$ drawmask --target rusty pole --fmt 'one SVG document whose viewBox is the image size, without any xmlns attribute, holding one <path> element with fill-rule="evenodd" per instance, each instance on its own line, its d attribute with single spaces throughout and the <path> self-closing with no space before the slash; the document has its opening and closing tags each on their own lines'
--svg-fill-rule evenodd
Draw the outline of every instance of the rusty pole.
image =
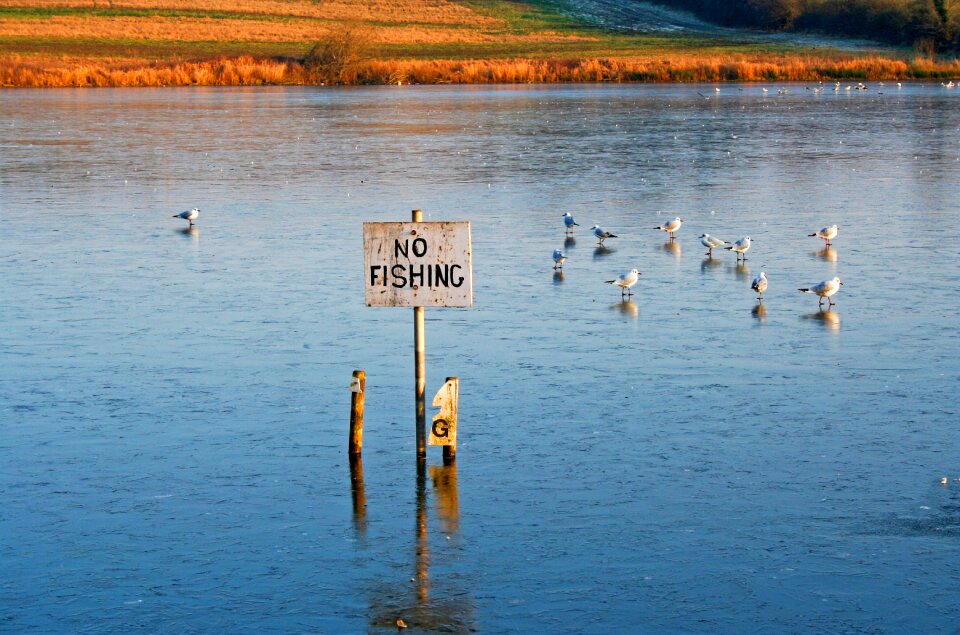
<svg viewBox="0 0 960 635">
<path fill-rule="evenodd" d="M 362 453 L 363 435 L 363 428 L 365 393 L 365 371 L 356 369 L 353 373 L 354 380 L 351 385 L 351 407 L 348 452 L 351 456 L 358 456 Z"/>
<path fill-rule="evenodd" d="M 424 307 L 418 305 L 414 310 L 415 378 L 416 422 L 416 434 L 417 458 L 426 458 L 426 429 L 425 386 L 426 382 L 425 371 L 425 326 Z M 412 210 L 412 222 L 423 222 L 423 215 L 422 210 Z"/>
</svg>

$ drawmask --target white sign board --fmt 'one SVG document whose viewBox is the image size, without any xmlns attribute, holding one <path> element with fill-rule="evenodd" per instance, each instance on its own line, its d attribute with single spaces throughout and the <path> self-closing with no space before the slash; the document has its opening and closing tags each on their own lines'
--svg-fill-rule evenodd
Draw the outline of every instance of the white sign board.
<svg viewBox="0 0 960 635">
<path fill-rule="evenodd" d="M 363 224 L 365 294 L 367 306 L 416 307 L 468 307 L 473 305 L 471 239 L 469 220 L 456 222 L 369 222 Z"/>
</svg>

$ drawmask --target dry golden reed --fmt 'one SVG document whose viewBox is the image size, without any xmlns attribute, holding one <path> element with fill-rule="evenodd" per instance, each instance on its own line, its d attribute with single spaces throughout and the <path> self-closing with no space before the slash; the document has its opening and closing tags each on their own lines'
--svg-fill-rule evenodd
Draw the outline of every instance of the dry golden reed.
<svg viewBox="0 0 960 635">
<path fill-rule="evenodd" d="M 897 60 L 878 56 L 843 59 L 786 56 L 772 61 L 730 56 L 673 55 L 668 58 L 549 60 L 367 60 L 348 65 L 329 77 L 320 69 L 309 68 L 297 60 L 245 56 L 192 62 L 148 63 L 136 60 L 102 60 L 26 59 L 16 56 L 0 57 L 0 85 L 9 87 L 205 86 L 339 84 L 494 84 L 589 82 L 664 82 L 870 80 L 914 79 L 960 75 L 960 61 L 938 62 L 929 59 Z"/>
</svg>

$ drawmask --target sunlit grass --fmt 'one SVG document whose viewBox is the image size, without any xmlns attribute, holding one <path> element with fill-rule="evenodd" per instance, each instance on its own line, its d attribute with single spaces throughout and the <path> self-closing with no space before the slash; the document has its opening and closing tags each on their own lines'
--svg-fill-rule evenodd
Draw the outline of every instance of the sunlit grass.
<svg viewBox="0 0 960 635">
<path fill-rule="evenodd" d="M 422 0 L 211 0 L 0 0 L 0 83 L 6 86 L 103 86 L 223 84 L 386 83 L 633 81 L 808 80 L 838 78 L 865 79 L 956 76 L 957 63 L 899 59 L 891 52 L 858 53 L 805 49 L 797 45 L 761 44 L 725 37 L 625 34 L 576 23 L 545 0 L 531 2 Z M 346 23 L 363 35 L 359 55 L 335 67 L 318 68 L 303 61 L 315 44 L 335 36 Z"/>
</svg>

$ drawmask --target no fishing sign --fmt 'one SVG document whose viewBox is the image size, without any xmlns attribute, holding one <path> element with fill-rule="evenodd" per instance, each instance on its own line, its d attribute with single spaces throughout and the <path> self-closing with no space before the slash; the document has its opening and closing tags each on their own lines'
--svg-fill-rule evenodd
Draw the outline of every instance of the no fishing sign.
<svg viewBox="0 0 960 635">
<path fill-rule="evenodd" d="M 364 222 L 363 227 L 365 286 L 366 306 L 415 307 L 468 307 L 473 305 L 471 230 L 469 221 L 451 222 Z"/>
</svg>

